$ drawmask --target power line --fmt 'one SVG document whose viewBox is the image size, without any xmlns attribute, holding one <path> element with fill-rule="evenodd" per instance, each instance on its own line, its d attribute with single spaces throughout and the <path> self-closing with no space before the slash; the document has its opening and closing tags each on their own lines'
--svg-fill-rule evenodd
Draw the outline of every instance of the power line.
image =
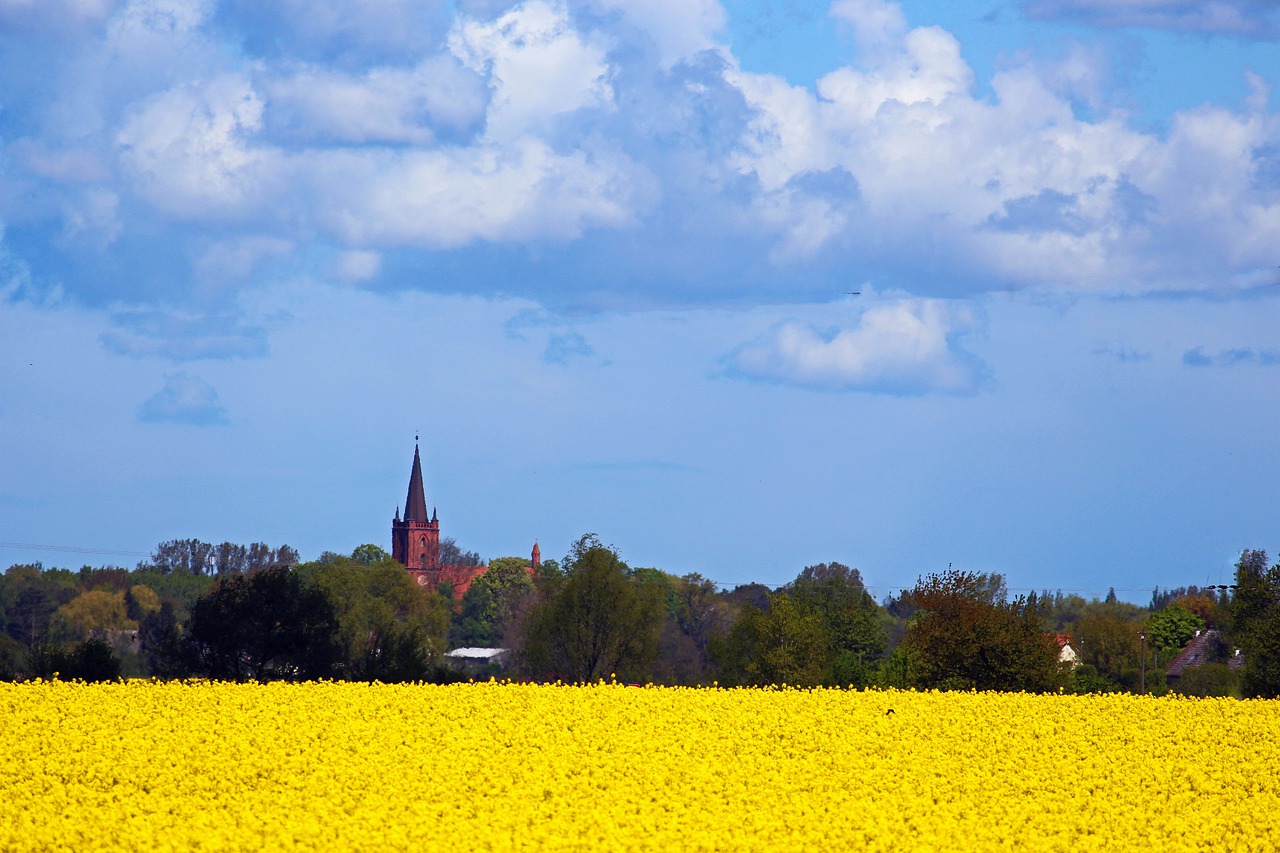
<svg viewBox="0 0 1280 853">
<path fill-rule="evenodd" d="M 0 548 L 9 549 L 21 549 L 40 550 L 67 553 L 101 555 L 148 557 L 150 553 L 96 548 L 88 548 L 64 545 L 49 545 L 0 541 Z"/>
</svg>

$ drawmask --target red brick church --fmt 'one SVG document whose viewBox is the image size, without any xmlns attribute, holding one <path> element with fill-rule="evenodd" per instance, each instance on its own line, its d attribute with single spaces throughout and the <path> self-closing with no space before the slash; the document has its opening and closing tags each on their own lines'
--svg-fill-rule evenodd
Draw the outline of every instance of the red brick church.
<svg viewBox="0 0 1280 853">
<path fill-rule="evenodd" d="M 475 579 L 487 571 L 487 565 L 441 565 L 439 549 L 440 529 L 435 507 L 428 518 L 419 450 L 416 443 L 403 520 L 398 507 L 392 525 L 392 556 L 404 566 L 420 585 L 436 589 L 443 583 L 451 584 L 455 599 L 461 599 Z M 536 541 L 532 549 L 531 564 L 526 570 L 533 576 L 540 564 L 540 549 Z"/>
</svg>

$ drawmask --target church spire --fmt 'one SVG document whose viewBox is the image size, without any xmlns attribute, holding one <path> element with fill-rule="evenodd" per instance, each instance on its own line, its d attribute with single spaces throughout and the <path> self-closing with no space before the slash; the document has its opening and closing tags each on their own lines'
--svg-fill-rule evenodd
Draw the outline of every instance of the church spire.
<svg viewBox="0 0 1280 853">
<path fill-rule="evenodd" d="M 405 506 L 404 521 L 409 522 L 420 522 L 424 523 L 428 521 L 419 451 L 417 444 L 415 442 L 415 451 L 412 469 Z"/>
</svg>

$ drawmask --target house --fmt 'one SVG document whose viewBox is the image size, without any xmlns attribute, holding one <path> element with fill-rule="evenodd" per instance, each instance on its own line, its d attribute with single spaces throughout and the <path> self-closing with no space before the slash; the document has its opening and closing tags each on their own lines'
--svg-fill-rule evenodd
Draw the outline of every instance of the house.
<svg viewBox="0 0 1280 853">
<path fill-rule="evenodd" d="M 1172 688 L 1188 669 L 1198 667 L 1208 663 L 1225 663 L 1232 670 L 1239 670 L 1245 662 L 1239 649 L 1229 650 L 1219 631 L 1215 629 L 1199 631 L 1174 658 L 1166 671 L 1166 681 Z"/>
<path fill-rule="evenodd" d="M 1073 640 L 1072 636 L 1068 634 L 1055 634 L 1054 639 L 1060 649 L 1058 659 L 1060 665 L 1065 665 L 1073 668 L 1080 664 L 1080 656 L 1072 644 Z"/>
</svg>

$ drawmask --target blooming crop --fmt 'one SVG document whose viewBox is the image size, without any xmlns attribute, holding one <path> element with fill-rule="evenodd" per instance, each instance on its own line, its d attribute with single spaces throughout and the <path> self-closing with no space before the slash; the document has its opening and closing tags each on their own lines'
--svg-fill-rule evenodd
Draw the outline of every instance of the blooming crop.
<svg viewBox="0 0 1280 853">
<path fill-rule="evenodd" d="M 990 694 L 539 686 L 489 683 L 445 686 L 394 686 L 347 683 L 283 684 L 137 682 L 97 685 L 58 683 L 0 684 L 0 850 L 275 849 L 598 849 L 1111 850 L 1280 849 L 1280 705 L 1275 702 Z"/>
</svg>

